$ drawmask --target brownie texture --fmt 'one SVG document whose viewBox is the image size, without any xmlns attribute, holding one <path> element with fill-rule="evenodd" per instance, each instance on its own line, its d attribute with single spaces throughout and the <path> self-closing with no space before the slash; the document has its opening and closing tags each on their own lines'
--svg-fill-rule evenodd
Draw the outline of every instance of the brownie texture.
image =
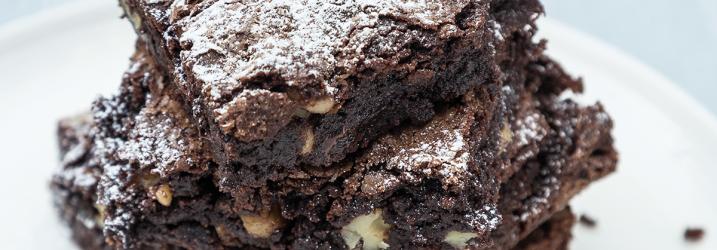
<svg viewBox="0 0 717 250">
<path fill-rule="evenodd" d="M 101 229 L 103 225 L 101 209 L 97 205 L 94 193 L 95 186 L 101 177 L 101 169 L 92 158 L 87 157 L 92 149 L 91 126 L 92 122 L 88 114 L 62 120 L 58 127 L 62 159 L 62 167 L 52 180 L 51 184 L 56 203 L 64 220 L 70 225 L 74 241 L 83 249 L 114 249 L 105 243 L 105 238 Z M 574 220 L 568 208 L 550 217 L 548 221 L 544 223 L 516 246 L 514 250 L 561 250 L 566 249 L 571 236 L 570 230 Z"/>
<path fill-rule="evenodd" d="M 140 48 L 117 96 L 100 100 L 95 104 L 86 157 L 74 165 L 89 166 L 96 175 L 95 196 L 77 196 L 80 192 L 69 193 L 97 204 L 80 210 L 73 207 L 63 211 L 85 211 L 97 217 L 105 242 L 115 248 L 282 248 L 299 249 L 346 248 L 439 249 L 444 248 L 509 249 L 566 206 L 570 198 L 590 183 L 613 171 L 617 160 L 610 135 L 612 122 L 599 105 L 583 107 L 559 95 L 569 89 L 580 91 L 580 83 L 569 77 L 553 62 L 541 55 L 539 46 L 537 52 L 524 57 L 525 65 L 504 65 L 505 83 L 482 84 L 456 101 L 435 107 L 435 117 L 425 124 L 406 124 L 381 137 L 366 148 L 327 168 L 305 165 L 275 168 L 215 164 L 207 152 L 212 140 L 204 137 L 178 100 L 181 95 L 168 85 L 162 73 Z M 71 185 L 56 186 L 60 190 L 74 189 Z"/>
<path fill-rule="evenodd" d="M 59 209 L 61 219 L 67 223 L 72 233 L 73 240 L 83 249 L 110 249 L 102 236 L 102 216 L 99 207 L 95 206 L 97 199 L 96 187 L 103 170 L 91 152 L 94 147 L 93 137 L 90 131 L 92 127 L 92 119 L 89 113 L 64 119 L 58 123 L 58 132 L 61 168 L 53 177 L 51 181 L 51 187 L 54 205 Z"/>
<path fill-rule="evenodd" d="M 501 83 L 505 78 L 501 66 L 521 57 L 501 57 L 509 48 L 532 47 L 531 37 L 534 32 L 534 21 L 543 10 L 537 0 L 491 0 L 370 1 L 362 0 L 332 1 L 306 0 L 301 1 L 159 0 L 120 0 L 126 14 L 166 74 L 171 80 L 167 87 L 177 89 L 177 98 L 200 128 L 200 133 L 210 139 L 214 159 L 219 165 L 270 166 L 276 165 L 288 167 L 303 163 L 314 166 L 329 166 L 366 147 L 374 140 L 393 128 L 426 122 L 435 115 L 436 106 L 457 101 L 467 92 L 483 84 Z M 316 138 L 309 147 L 304 139 L 308 127 Z"/>
<path fill-rule="evenodd" d="M 517 245 L 513 250 L 565 250 L 569 249 L 568 245 L 573 236 L 571 231 L 575 223 L 575 217 L 571 212 L 569 208 L 568 208 L 552 216 L 550 220 L 543 224 Z"/>
</svg>

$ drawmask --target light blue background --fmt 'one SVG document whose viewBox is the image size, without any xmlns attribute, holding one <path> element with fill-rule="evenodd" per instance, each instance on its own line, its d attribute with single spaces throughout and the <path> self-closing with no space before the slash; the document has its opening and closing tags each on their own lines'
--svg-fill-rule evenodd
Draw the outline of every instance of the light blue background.
<svg viewBox="0 0 717 250">
<path fill-rule="evenodd" d="M 553 17 L 600 38 L 634 56 L 666 75 L 677 84 L 684 88 L 712 111 L 717 114 L 717 0 L 544 0 L 548 17 Z"/>
<path fill-rule="evenodd" d="M 717 0 L 543 0 L 546 6 L 547 15 L 598 37 L 635 56 L 666 75 L 689 92 L 711 110 L 717 114 Z M 0 25 L 5 24 L 14 19 L 40 11 L 72 0 L 0 0 Z M 100 1 L 116 1 L 114 0 L 96 0 Z"/>
</svg>

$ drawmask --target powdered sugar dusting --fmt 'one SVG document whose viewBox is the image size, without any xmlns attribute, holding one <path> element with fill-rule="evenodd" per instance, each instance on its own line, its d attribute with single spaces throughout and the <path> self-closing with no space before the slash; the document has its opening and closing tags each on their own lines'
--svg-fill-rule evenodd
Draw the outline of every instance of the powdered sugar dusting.
<svg viewBox="0 0 717 250">
<path fill-rule="evenodd" d="M 415 147 L 406 148 L 399 151 L 397 155 L 388 160 L 388 166 L 411 172 L 418 171 L 425 175 L 431 176 L 435 174 L 439 174 L 444 185 L 463 185 L 462 180 L 467 177 L 467 173 L 469 158 L 469 152 L 466 150 L 463 135 L 460 130 L 441 130 L 442 137 L 440 139 L 422 143 Z"/>
<path fill-rule="evenodd" d="M 497 41 L 502 41 L 505 39 L 502 33 L 502 25 L 499 23 L 493 20 L 489 21 L 489 23 L 491 26 L 493 30 L 494 37 L 495 37 Z"/>
<path fill-rule="evenodd" d="M 546 136 L 546 132 L 544 127 L 540 125 L 540 121 L 541 117 L 539 113 L 532 113 L 520 119 L 516 122 L 517 129 L 514 134 L 518 144 L 518 146 L 523 146 L 527 145 L 532 141 L 538 141 L 542 140 Z"/>
<path fill-rule="evenodd" d="M 341 77 L 333 75 L 337 68 L 349 68 L 366 59 L 356 56 L 382 32 L 375 26 L 381 16 L 396 16 L 400 19 L 411 22 L 428 29 L 438 29 L 440 25 L 455 22 L 455 17 L 469 1 L 407 0 L 376 1 L 370 0 L 303 0 L 249 1 L 217 0 L 197 14 L 177 21 L 186 29 L 181 32 L 180 43 L 191 44 L 191 48 L 182 52 L 181 57 L 193 65 L 192 69 L 198 78 L 205 82 L 204 91 L 211 92 L 213 88 L 223 89 L 236 87 L 240 80 L 275 74 L 281 75 L 287 85 L 321 83 L 325 94 L 334 94 L 336 90 L 332 81 L 339 81 Z M 175 0 L 169 11 L 183 7 L 186 3 L 182 0 Z"/>
<path fill-rule="evenodd" d="M 488 204 L 483 206 L 483 208 L 472 212 L 465 215 L 465 219 L 470 226 L 477 230 L 481 232 L 487 232 L 495 230 L 502 222 L 502 217 L 495 204 Z"/>
<path fill-rule="evenodd" d="M 98 176 L 91 167 L 76 167 L 78 168 L 65 169 L 62 173 L 64 180 L 72 180 L 73 186 L 78 187 L 82 187 L 87 188 L 92 187 L 97 184 L 98 180 Z"/>
<path fill-rule="evenodd" d="M 159 116 L 159 121 L 149 121 L 151 118 L 143 112 L 138 115 L 135 120 L 137 125 L 132 132 L 131 139 L 123 144 L 117 151 L 120 158 L 135 161 L 141 165 L 148 166 L 154 166 L 157 173 L 164 173 L 166 168 L 182 157 L 187 149 L 187 146 L 181 134 L 180 128 L 176 127 L 174 121 L 169 117 L 165 117 Z"/>
<path fill-rule="evenodd" d="M 188 146 L 182 134 L 182 127 L 177 126 L 176 118 L 162 114 L 156 114 L 146 109 L 132 117 L 134 127 L 128 130 L 126 138 L 121 138 L 99 132 L 99 135 L 95 141 L 96 153 L 105 165 L 118 161 L 125 161 L 138 164 L 142 166 L 153 167 L 156 172 L 161 173 L 165 172 L 167 168 L 185 156 Z M 114 114 L 119 114 L 125 105 L 115 105 L 114 107 L 108 106 L 105 110 L 95 112 L 95 118 L 103 119 Z M 127 127 L 117 121 L 104 126 L 109 126 L 112 131 L 124 131 Z"/>
<path fill-rule="evenodd" d="M 163 85 L 163 79 L 147 69 L 148 63 L 142 60 L 137 60 L 127 73 L 119 95 L 109 98 L 102 98 L 96 102 L 93 111 L 95 126 L 92 132 L 94 136 L 94 146 L 92 158 L 97 160 L 103 171 L 102 175 L 97 184 L 97 203 L 107 209 L 104 225 L 105 233 L 125 244 L 127 235 L 138 215 L 131 213 L 147 199 L 148 187 L 141 180 L 151 172 L 157 174 L 160 178 L 197 167 L 204 168 L 190 156 L 200 154 L 195 151 L 201 148 L 193 139 L 196 131 L 180 104 L 171 98 L 171 94 Z"/>
<path fill-rule="evenodd" d="M 91 133 L 91 123 L 89 115 L 85 114 L 80 116 L 62 120 L 60 124 L 61 133 L 60 140 L 63 142 L 72 142 L 67 145 L 67 151 L 61 155 L 61 159 L 63 168 L 54 177 L 60 179 L 62 183 L 70 183 L 70 187 L 88 190 L 92 190 L 98 181 L 100 172 L 96 164 L 96 160 L 90 156 L 93 152 Z"/>
<path fill-rule="evenodd" d="M 522 221 L 526 221 L 530 218 L 534 218 L 544 212 L 550 205 L 550 200 L 554 194 L 558 193 L 560 187 L 560 183 L 558 179 L 554 176 L 550 176 L 550 177 L 543 179 L 539 183 L 541 187 L 539 191 L 525 201 L 524 202 L 524 212 L 518 217 Z"/>
<path fill-rule="evenodd" d="M 123 240 L 128 238 L 131 236 L 127 234 L 127 230 L 115 230 L 118 229 L 123 229 L 135 223 L 136 219 L 130 212 L 120 208 L 116 213 L 118 215 L 113 217 L 108 217 L 104 222 L 104 231 L 112 230 L 112 233 L 117 234 L 116 236 Z"/>
</svg>

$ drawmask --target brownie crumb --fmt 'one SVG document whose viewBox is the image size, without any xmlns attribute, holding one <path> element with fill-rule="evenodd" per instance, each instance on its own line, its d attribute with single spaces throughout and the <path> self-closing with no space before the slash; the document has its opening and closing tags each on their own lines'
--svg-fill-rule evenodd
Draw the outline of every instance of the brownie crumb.
<svg viewBox="0 0 717 250">
<path fill-rule="evenodd" d="M 685 240 L 693 242 L 696 242 L 702 240 L 704 236 L 705 232 L 703 229 L 699 228 L 687 228 L 685 231 L 684 236 Z"/>
<path fill-rule="evenodd" d="M 584 214 L 580 216 L 579 221 L 581 225 L 591 228 L 593 228 L 597 226 L 597 224 L 596 220 L 587 215 Z"/>
</svg>

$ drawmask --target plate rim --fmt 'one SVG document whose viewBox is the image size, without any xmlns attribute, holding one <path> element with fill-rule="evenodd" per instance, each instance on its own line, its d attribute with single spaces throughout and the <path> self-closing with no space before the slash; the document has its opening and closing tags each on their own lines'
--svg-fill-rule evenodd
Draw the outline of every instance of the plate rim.
<svg viewBox="0 0 717 250">
<path fill-rule="evenodd" d="M 645 79 L 645 81 L 630 82 L 627 87 L 643 90 L 641 92 L 651 101 L 655 104 L 655 99 L 666 100 L 671 104 L 677 104 L 675 107 L 662 110 L 664 114 L 671 118 L 677 118 L 681 116 L 689 115 L 695 120 L 699 120 L 711 133 L 717 137 L 717 114 L 710 112 L 707 108 L 665 75 L 623 50 L 600 39 L 550 17 L 542 17 L 539 22 L 547 25 L 537 25 L 542 29 L 558 30 L 564 33 L 570 34 L 559 38 L 565 43 L 570 44 L 579 49 L 583 50 L 593 58 L 602 61 L 607 61 L 614 62 L 624 68 L 622 71 L 630 71 L 638 78 Z M 674 110 L 680 110 L 685 113 L 678 113 Z M 550 38 L 547 45 L 550 47 Z M 550 50 L 548 47 L 547 53 L 550 54 Z M 649 82 L 649 87 L 645 85 Z M 589 75 L 585 78 L 589 79 Z M 661 107 L 665 107 L 664 103 Z"/>
</svg>

